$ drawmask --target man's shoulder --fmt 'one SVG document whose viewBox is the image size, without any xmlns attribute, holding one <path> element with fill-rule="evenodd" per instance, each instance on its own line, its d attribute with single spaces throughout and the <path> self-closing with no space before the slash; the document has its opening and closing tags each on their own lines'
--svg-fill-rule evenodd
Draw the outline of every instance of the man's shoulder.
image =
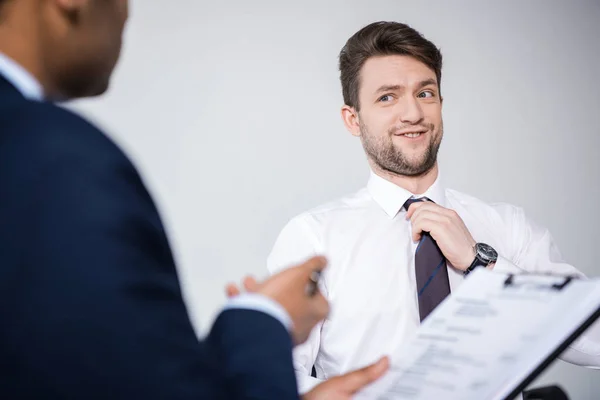
<svg viewBox="0 0 600 400">
<path fill-rule="evenodd" d="M 307 209 L 294 216 L 292 219 L 305 219 L 322 220 L 340 215 L 341 214 L 348 214 L 361 211 L 370 204 L 370 199 L 366 188 L 362 188 L 352 193 L 349 193 L 333 199 L 331 199 L 320 204 Z"/>
<path fill-rule="evenodd" d="M 446 197 L 449 203 L 449 205 L 457 211 L 461 211 L 483 216 L 484 215 L 496 217 L 504 221 L 510 218 L 523 214 L 524 212 L 522 207 L 511 203 L 500 201 L 489 201 L 483 200 L 473 195 L 454 189 L 446 189 Z"/>
<path fill-rule="evenodd" d="M 322 250 L 323 235 L 343 229 L 344 225 L 354 221 L 356 214 L 367 207 L 369 199 L 366 189 L 361 189 L 353 193 L 328 201 L 299 213 L 289 218 L 277 235 L 273 248 L 268 258 L 268 264 L 271 272 L 304 260 L 313 254 Z"/>
<path fill-rule="evenodd" d="M 81 116 L 70 110 L 53 104 L 44 102 L 29 101 L 18 104 L 13 107 L 4 107 L 0 109 L 0 118 L 3 128 L 0 134 L 0 154 L 5 162 L 15 168 L 24 167 L 26 162 L 30 167 L 38 166 L 42 168 L 65 159 L 71 162 L 83 162 L 90 167 L 116 158 L 122 158 L 124 155 L 116 145 L 95 125 Z"/>
<path fill-rule="evenodd" d="M 353 221 L 358 214 L 361 213 L 370 206 L 370 198 L 365 187 L 354 192 L 329 200 L 300 212 L 287 219 L 279 233 L 279 238 L 292 238 L 296 239 L 298 235 L 310 237 L 315 241 L 318 242 L 324 231 L 328 231 L 331 229 L 343 229 L 344 225 L 349 221 Z"/>
<path fill-rule="evenodd" d="M 29 102 L 24 106 L 15 107 L 11 110 L 0 108 L 0 123 L 3 128 L 0 134 L 0 183 L 10 195 L 5 196 L 0 202 L 5 211 L 18 209 L 24 211 L 20 199 L 32 199 L 42 196 L 65 196 L 67 192 L 51 191 L 43 188 L 56 187 L 68 188 L 69 193 L 78 194 L 82 187 L 81 182 L 107 182 L 117 179 L 128 179 L 132 182 L 139 182 L 137 171 L 127 156 L 97 127 L 71 111 L 48 103 Z"/>
<path fill-rule="evenodd" d="M 5 125 L 13 129 L 19 128 L 26 129 L 25 133 L 35 132 L 39 128 L 59 127 L 64 128 L 68 127 L 83 128 L 94 130 L 99 130 L 88 121 L 68 108 L 49 102 L 30 100 L 6 105 L 0 108 L 0 117 Z"/>
</svg>

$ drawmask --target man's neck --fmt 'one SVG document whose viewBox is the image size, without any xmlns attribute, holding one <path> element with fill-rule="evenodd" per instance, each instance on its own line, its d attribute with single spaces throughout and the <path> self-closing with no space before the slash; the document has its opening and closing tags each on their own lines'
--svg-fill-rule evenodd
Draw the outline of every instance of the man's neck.
<svg viewBox="0 0 600 400">
<path fill-rule="evenodd" d="M 438 166 L 437 161 L 429 171 L 422 175 L 418 176 L 411 176 L 399 175 L 382 169 L 373 163 L 370 162 L 373 172 L 382 178 L 406 190 L 415 195 L 420 195 L 426 192 L 431 187 L 438 177 Z"/>
<path fill-rule="evenodd" d="M 42 86 L 44 93 L 50 92 L 48 75 L 44 69 L 41 60 L 39 51 L 42 50 L 34 43 L 38 43 L 36 39 L 37 33 L 31 26 L 36 22 L 31 20 L 28 21 L 21 17 L 22 11 L 17 14 L 15 9 L 15 14 L 0 22 L 0 52 L 18 64 L 36 79 L 36 81 Z"/>
</svg>

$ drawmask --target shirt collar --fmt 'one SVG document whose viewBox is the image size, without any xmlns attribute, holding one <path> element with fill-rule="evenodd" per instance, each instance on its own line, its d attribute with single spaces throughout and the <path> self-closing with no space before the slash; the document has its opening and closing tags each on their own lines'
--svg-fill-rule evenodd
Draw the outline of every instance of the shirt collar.
<svg viewBox="0 0 600 400">
<path fill-rule="evenodd" d="M 42 101 L 44 97 L 41 84 L 37 81 L 33 75 L 15 61 L 0 52 L 0 74 L 7 80 L 26 98 L 32 100 Z"/>
<path fill-rule="evenodd" d="M 371 170 L 367 188 L 372 197 L 391 218 L 395 217 L 409 198 L 413 197 L 417 198 L 426 197 L 445 208 L 445 190 L 441 181 L 439 173 L 437 178 L 433 184 L 427 189 L 425 193 L 419 194 L 414 194 L 407 190 L 379 176 Z"/>
</svg>

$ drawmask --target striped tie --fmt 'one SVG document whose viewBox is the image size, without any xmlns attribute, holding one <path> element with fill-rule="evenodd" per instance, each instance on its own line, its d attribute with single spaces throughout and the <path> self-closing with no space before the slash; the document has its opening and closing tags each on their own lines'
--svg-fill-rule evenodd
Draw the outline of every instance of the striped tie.
<svg viewBox="0 0 600 400">
<path fill-rule="evenodd" d="M 423 321 L 435 307 L 445 299 L 450 293 L 448 274 L 446 267 L 446 260 L 444 256 L 434 240 L 428 232 L 422 232 L 422 236 L 415 253 L 415 267 L 419 306 L 420 320 Z M 407 210 L 412 203 L 431 199 L 423 198 L 417 199 L 411 198 L 406 201 L 403 207 Z"/>
</svg>

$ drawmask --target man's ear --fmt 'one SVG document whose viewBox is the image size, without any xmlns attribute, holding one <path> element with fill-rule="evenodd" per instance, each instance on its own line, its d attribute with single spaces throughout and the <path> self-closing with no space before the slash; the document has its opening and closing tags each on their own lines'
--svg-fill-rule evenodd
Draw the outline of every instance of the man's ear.
<svg viewBox="0 0 600 400">
<path fill-rule="evenodd" d="M 84 10 L 85 9 L 91 6 L 90 2 L 97 1 L 97 0 L 53 0 L 55 3 L 60 13 L 66 17 L 70 22 L 74 24 L 78 22 Z M 98 0 L 100 1 L 105 1 L 107 0 Z"/>
<path fill-rule="evenodd" d="M 347 130 L 354 136 L 359 137 L 361 133 L 360 130 L 360 122 L 358 113 L 355 108 L 347 105 L 344 105 L 341 110 L 342 119 Z"/>
<path fill-rule="evenodd" d="M 88 4 L 90 0 L 54 0 L 59 7 L 65 12 L 70 14 L 77 13 L 80 9 L 84 7 Z"/>
</svg>

